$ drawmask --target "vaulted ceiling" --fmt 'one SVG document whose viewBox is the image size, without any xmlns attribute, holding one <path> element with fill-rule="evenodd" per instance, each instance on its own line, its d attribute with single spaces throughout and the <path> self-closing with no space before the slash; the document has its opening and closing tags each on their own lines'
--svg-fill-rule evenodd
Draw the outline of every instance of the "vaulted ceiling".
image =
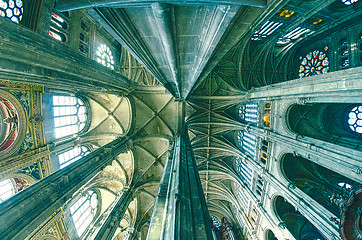
<svg viewBox="0 0 362 240">
<path fill-rule="evenodd" d="M 290 73 L 296 48 L 305 39 L 315 36 L 361 15 L 361 5 L 343 10 L 338 1 L 330 0 L 321 1 L 315 0 L 302 1 L 298 0 L 276 0 L 267 2 L 263 0 L 226 0 L 214 1 L 198 0 L 170 1 L 94 0 L 90 1 L 58 0 L 56 8 L 61 11 L 83 8 L 107 30 L 123 47 L 121 55 L 122 73 L 144 87 L 132 92 L 132 100 L 135 105 L 135 118 L 133 128 L 135 156 L 134 171 L 138 180 L 145 183 L 140 189 L 133 207 L 138 209 L 136 218 L 140 229 L 150 216 L 153 203 L 169 147 L 168 140 L 177 133 L 179 125 L 180 101 L 187 100 L 186 114 L 189 132 L 208 206 L 210 211 L 225 216 L 231 216 L 229 203 L 235 203 L 235 199 L 231 191 L 233 182 L 239 180 L 232 164 L 241 151 L 235 144 L 235 133 L 244 127 L 236 118 L 238 104 L 247 99 L 247 93 L 250 89 L 298 77 Z M 283 22 L 285 27 L 278 29 L 277 34 L 253 43 L 249 38 L 269 19 Z M 312 30 L 293 42 L 278 45 L 279 38 L 295 28 L 302 25 Z M 294 10 L 297 14 L 289 19 L 279 13 L 284 9 Z M 323 18 L 323 24 L 315 26 L 309 21 L 312 17 Z M 111 114 L 108 121 L 118 121 Z M 163 90 L 160 84 L 169 92 Z"/>
</svg>

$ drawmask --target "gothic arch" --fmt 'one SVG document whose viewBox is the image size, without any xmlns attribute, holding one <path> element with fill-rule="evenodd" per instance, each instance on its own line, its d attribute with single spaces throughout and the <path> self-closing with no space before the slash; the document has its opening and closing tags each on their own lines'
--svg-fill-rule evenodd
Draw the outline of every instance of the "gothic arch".
<svg viewBox="0 0 362 240">
<path fill-rule="evenodd" d="M 275 197 L 273 203 L 274 209 L 280 221 L 281 221 L 279 225 L 282 228 L 286 228 L 293 236 L 297 240 L 327 240 L 323 236 L 314 225 L 309 222 L 299 211 L 295 209 L 293 205 L 291 204 L 283 197 L 279 195 L 279 196 Z"/>
<path fill-rule="evenodd" d="M 292 187 L 296 187 L 302 191 L 332 213 L 338 217 L 340 217 L 340 209 L 336 202 L 340 199 L 339 198 L 349 194 L 350 191 L 359 188 L 360 184 L 339 174 L 302 157 L 295 156 L 289 152 L 282 157 L 280 164 L 284 176 L 289 182 Z"/>
<path fill-rule="evenodd" d="M 314 103 L 305 105 L 295 104 L 290 106 L 287 112 L 286 117 L 287 127 L 293 132 L 299 135 L 305 136 L 351 148 L 361 150 L 362 146 L 360 143 L 362 138 L 362 134 L 355 132 L 348 128 L 348 115 L 352 108 L 362 105 L 357 103 Z"/>
</svg>

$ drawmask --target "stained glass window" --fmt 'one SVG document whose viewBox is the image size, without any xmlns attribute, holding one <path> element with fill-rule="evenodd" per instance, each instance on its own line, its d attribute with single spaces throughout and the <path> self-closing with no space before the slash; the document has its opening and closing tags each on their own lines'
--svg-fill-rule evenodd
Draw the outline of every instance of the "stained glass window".
<svg viewBox="0 0 362 240">
<path fill-rule="evenodd" d="M 247 154 L 253 157 L 255 156 L 256 144 L 256 136 L 245 131 L 239 131 L 237 136 L 238 140 L 238 142 L 241 147 L 245 152 Z"/>
<path fill-rule="evenodd" d="M 86 155 L 90 152 L 88 148 L 83 146 L 79 146 L 67 151 L 62 153 L 58 155 L 59 165 L 60 163 L 60 168 L 63 168 L 76 161 Z"/>
<path fill-rule="evenodd" d="M 59 138 L 80 132 L 85 126 L 87 120 L 87 116 L 86 109 L 82 100 L 78 98 L 69 96 L 53 96 L 53 111 L 54 115 L 55 137 Z"/>
<path fill-rule="evenodd" d="M 62 42 L 66 42 L 66 35 L 55 29 L 56 28 L 51 27 L 49 31 L 49 35 L 51 36 L 55 39 Z"/>
<path fill-rule="evenodd" d="M 212 216 L 212 222 L 214 226 L 218 229 L 221 227 L 219 226 L 221 226 L 219 221 L 216 217 Z"/>
<path fill-rule="evenodd" d="M 237 170 L 245 181 L 248 186 L 250 187 L 252 178 L 252 170 L 241 158 L 237 157 L 235 161 Z"/>
<path fill-rule="evenodd" d="M 11 197 L 11 196 L 15 194 L 15 189 L 11 181 L 12 180 L 6 179 L 8 180 L 1 181 L 0 184 L 0 203 L 6 200 Z"/>
<path fill-rule="evenodd" d="M 239 109 L 239 114 L 240 118 L 248 122 L 252 123 L 257 124 L 258 120 L 258 108 L 259 108 L 258 104 L 254 103 L 249 103 L 242 105 Z"/>
<path fill-rule="evenodd" d="M 114 70 L 114 62 L 112 53 L 110 49 L 107 45 L 103 44 L 101 44 L 98 48 L 96 52 L 97 59 L 96 57 L 96 59 L 98 63 L 100 63 L 105 66 L 113 70 Z"/>
<path fill-rule="evenodd" d="M 349 126 L 353 131 L 358 133 L 362 133 L 362 104 L 361 106 L 357 106 L 353 108 L 352 109 L 348 115 L 348 122 Z"/>
<path fill-rule="evenodd" d="M 22 0 L 0 0 L 0 16 L 5 17 L 6 17 L 14 22 L 18 23 L 22 20 L 23 12 L 23 4 Z"/>
<path fill-rule="evenodd" d="M 251 39 L 252 40 L 261 40 L 261 39 L 266 37 L 270 35 L 275 31 L 281 26 L 284 24 L 280 22 L 268 21 L 259 29 L 261 30 L 256 31 L 253 35 Z"/>
<path fill-rule="evenodd" d="M 77 231 L 79 237 L 81 236 L 92 221 L 94 218 L 97 210 L 98 200 L 97 194 L 93 191 L 88 191 L 85 195 L 78 199 L 70 208 L 70 212 Z"/>
<path fill-rule="evenodd" d="M 342 2 L 346 5 L 350 5 L 356 2 L 358 2 L 358 0 L 342 0 Z"/>
<path fill-rule="evenodd" d="M 299 77 L 302 78 L 320 74 L 327 73 L 329 70 L 329 62 L 328 58 L 324 52 L 317 50 L 314 51 L 309 53 L 302 60 L 299 70 Z"/>
<path fill-rule="evenodd" d="M 59 15 L 55 13 L 52 13 L 51 24 L 49 32 L 49 35 L 53 37 L 55 39 L 62 42 L 66 42 L 67 38 L 65 33 L 68 28 L 68 25 L 65 19 Z"/>
</svg>

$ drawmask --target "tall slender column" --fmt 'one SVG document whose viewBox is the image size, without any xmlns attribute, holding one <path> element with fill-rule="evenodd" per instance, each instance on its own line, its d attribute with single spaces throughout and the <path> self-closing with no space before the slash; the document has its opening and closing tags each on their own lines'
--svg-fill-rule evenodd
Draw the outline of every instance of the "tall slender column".
<svg viewBox="0 0 362 240">
<path fill-rule="evenodd" d="M 184 133 L 176 138 L 172 152 L 166 163 L 159 187 L 152 214 L 150 226 L 147 238 L 148 240 L 171 239 L 179 240 L 184 239 L 213 239 L 211 228 L 211 222 L 199 176 L 189 138 L 185 130 Z"/>
<path fill-rule="evenodd" d="M 170 3 L 178 5 L 231 5 L 243 5 L 259 7 L 266 7 L 266 0 L 58 0 L 55 8 L 59 11 L 66 11 L 83 8 L 100 7 L 115 7 L 119 8 L 136 7 L 148 7 L 154 3 Z"/>
<path fill-rule="evenodd" d="M 121 221 L 127 209 L 129 204 L 133 198 L 132 198 L 134 190 L 135 190 L 133 181 L 132 181 L 129 187 L 125 187 L 122 192 L 115 200 L 110 212 L 102 223 L 100 229 L 89 239 L 102 240 L 111 240 L 120 224 Z"/>
<path fill-rule="evenodd" d="M 130 87 L 131 81 L 126 77 L 113 71 L 107 69 L 95 61 L 76 52 L 64 44 L 52 39 L 48 36 L 44 36 L 18 24 L 16 24 L 4 18 L 0 18 L 0 44 L 1 48 L 0 55 L 0 72 L 1 80 L 13 81 L 40 84 L 56 89 L 77 91 L 79 90 L 101 92 L 114 92 L 127 91 Z"/>
<path fill-rule="evenodd" d="M 89 181 L 118 155 L 128 149 L 128 138 L 119 138 L 94 151 L 70 165 L 58 171 L 53 173 L 27 188 L 0 204 L 0 239 L 4 240 L 13 239 L 24 239 L 32 232 L 53 213 L 58 209 L 68 200 L 69 200 L 78 189 Z"/>
</svg>

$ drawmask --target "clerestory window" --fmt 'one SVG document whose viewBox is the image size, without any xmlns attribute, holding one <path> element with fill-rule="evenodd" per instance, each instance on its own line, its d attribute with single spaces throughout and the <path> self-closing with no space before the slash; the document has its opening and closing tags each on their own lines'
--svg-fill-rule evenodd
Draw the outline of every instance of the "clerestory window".
<svg viewBox="0 0 362 240">
<path fill-rule="evenodd" d="M 86 124 L 87 118 L 87 113 L 86 108 L 83 101 L 77 97 L 67 96 L 53 96 L 53 111 L 55 131 L 55 137 L 59 138 L 71 135 L 79 132 L 83 130 Z"/>
<path fill-rule="evenodd" d="M 256 125 L 258 121 L 258 113 L 259 105 L 256 103 L 247 103 L 240 106 L 239 111 L 239 117 L 245 121 L 249 123 Z"/>
<path fill-rule="evenodd" d="M 237 170 L 247 185 L 249 187 L 250 187 L 252 178 L 252 170 L 241 158 L 237 157 L 235 161 L 236 167 Z"/>
<path fill-rule="evenodd" d="M 362 105 L 360 106 L 356 106 L 352 108 L 348 115 L 348 124 L 351 130 L 357 133 L 358 133 L 362 134 Z"/>
<path fill-rule="evenodd" d="M 237 136 L 238 142 L 238 143 L 242 149 L 245 153 L 253 158 L 254 158 L 255 154 L 256 146 L 256 136 L 252 134 L 245 131 L 239 131 Z"/>
<path fill-rule="evenodd" d="M 98 197 L 96 193 L 94 191 L 90 190 L 84 195 L 75 202 L 70 208 L 70 212 L 77 231 L 78 236 L 80 237 L 84 232 L 93 220 L 95 216 L 97 211 L 98 201 Z"/>
<path fill-rule="evenodd" d="M 15 189 L 10 179 L 6 179 L 8 180 L 1 181 L 0 184 L 0 203 L 6 200 L 12 196 L 16 193 Z"/>
<path fill-rule="evenodd" d="M 96 52 L 96 58 L 97 62 L 113 70 L 114 70 L 114 61 L 112 52 L 108 46 L 104 44 L 101 44 L 98 48 Z"/>
<path fill-rule="evenodd" d="M 85 156 L 90 153 L 89 149 L 87 147 L 83 146 L 79 146 L 62 153 L 61 152 L 58 156 L 58 159 L 60 166 L 61 169 L 67 166 Z"/>
</svg>

